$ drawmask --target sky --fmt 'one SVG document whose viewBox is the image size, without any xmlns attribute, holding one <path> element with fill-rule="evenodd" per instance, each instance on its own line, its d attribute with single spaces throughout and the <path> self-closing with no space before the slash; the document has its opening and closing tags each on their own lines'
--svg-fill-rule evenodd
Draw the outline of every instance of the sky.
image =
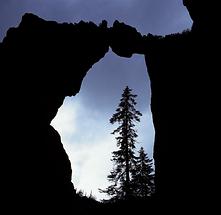
<svg viewBox="0 0 221 215">
<path fill-rule="evenodd" d="M 109 120 L 115 112 L 123 90 L 127 85 L 133 89 L 133 93 L 138 95 L 136 108 L 142 112 L 141 122 L 137 124 L 138 140 L 137 149 L 139 149 L 142 145 L 151 158 L 154 139 L 154 129 L 150 107 L 151 92 L 149 79 L 143 55 L 135 55 L 131 58 L 122 58 L 114 54 L 110 49 L 106 56 L 93 66 L 88 73 L 82 84 L 80 92 L 74 97 L 70 97 L 66 98 L 56 117 L 51 124 L 59 131 L 65 149 L 68 155 L 72 165 L 73 176 L 72 180 L 76 189 L 82 190 L 89 195 L 90 193 L 99 199 L 108 198 L 103 194 L 99 193 L 98 188 L 105 189 L 108 185 L 107 176 L 112 168 L 111 156 L 111 152 L 117 149 L 114 136 L 110 134 L 116 126 L 110 124 Z M 71 22 L 75 23 L 81 20 L 88 21 L 92 21 L 98 24 L 104 19 L 108 21 L 108 26 L 112 26 L 113 22 L 117 20 L 136 27 L 138 31 L 144 34 L 150 33 L 160 35 L 164 35 L 177 32 L 181 32 L 186 29 L 191 27 L 192 22 L 186 9 L 182 4 L 182 0 L 72 0 L 0 0 L 0 42 L 5 37 L 8 28 L 17 26 L 21 20 L 22 15 L 27 12 L 33 13 L 47 20 L 54 20 L 58 22 Z M 87 134 L 83 133 L 87 130 Z"/>
</svg>

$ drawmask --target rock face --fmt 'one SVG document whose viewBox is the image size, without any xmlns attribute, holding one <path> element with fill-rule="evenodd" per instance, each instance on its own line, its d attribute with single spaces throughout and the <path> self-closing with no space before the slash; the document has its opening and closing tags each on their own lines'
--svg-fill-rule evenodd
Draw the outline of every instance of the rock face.
<svg viewBox="0 0 221 215">
<path fill-rule="evenodd" d="M 219 83 L 220 78 L 216 68 L 217 62 L 217 55 L 216 48 L 218 41 L 214 17 L 210 10 L 201 6 L 199 1 L 189 1 L 188 8 L 194 21 L 192 31 L 178 34 L 168 35 L 164 37 L 158 36 L 148 35 L 144 37 L 146 54 L 146 61 L 151 82 L 152 94 L 152 98 L 151 105 L 156 134 L 155 139 L 154 154 L 156 169 L 156 197 L 160 203 L 169 208 L 179 208 L 179 210 L 192 209 L 200 210 L 205 209 L 210 205 L 211 210 L 213 209 L 212 205 L 216 202 L 216 191 L 218 187 L 218 174 L 219 164 L 217 153 L 219 151 L 217 143 L 220 142 L 217 125 L 220 106 L 218 99 L 220 90 Z"/>
<path fill-rule="evenodd" d="M 184 2 L 193 20 L 193 25 L 191 31 L 164 36 L 150 35 L 142 36 L 135 28 L 119 22 L 115 22 L 111 30 L 112 36 L 110 45 L 112 49 L 117 55 L 125 57 L 130 57 L 135 53 L 145 55 L 152 90 L 151 107 L 155 129 L 155 135 L 154 154 L 156 175 L 156 209 L 160 209 L 164 208 L 167 213 L 178 208 L 183 211 L 186 207 L 189 213 L 192 209 L 200 210 L 204 209 L 209 205 L 210 210 L 213 210 L 213 205 L 216 201 L 216 193 L 218 189 L 218 171 L 220 162 L 218 154 L 220 148 L 217 144 L 220 140 L 218 129 L 220 104 L 218 100 L 220 92 L 220 76 L 217 71 L 219 71 L 218 58 L 219 49 L 217 8 L 219 8 L 217 3 L 207 1 L 193 0 L 185 0 Z M 176 211 L 175 215 L 181 213 Z"/>
<path fill-rule="evenodd" d="M 74 95 L 78 93 L 83 79 L 90 68 L 103 57 L 108 50 L 107 30 L 105 21 L 99 27 L 92 23 L 81 22 L 76 24 L 69 24 L 65 23 L 61 24 L 51 21 L 46 21 L 32 14 L 25 14 L 22 18 L 22 20 L 18 27 L 9 29 L 6 36 L 0 46 L 1 74 L 1 111 L 3 115 L 2 120 L 3 129 L 2 132 L 2 140 L 3 151 L 5 156 L 2 163 L 4 167 L 2 174 L 3 183 L 2 184 L 6 191 L 2 192 L 3 198 L 7 202 L 11 203 L 12 207 L 7 207 L 8 210 L 17 208 L 17 212 L 29 212 L 37 210 L 43 213 L 50 212 L 50 213 L 62 211 L 70 211 L 70 203 L 75 197 L 74 189 L 71 180 L 71 167 L 70 162 L 61 142 L 60 137 L 56 130 L 50 124 L 51 120 L 54 118 L 65 97 Z"/>
</svg>

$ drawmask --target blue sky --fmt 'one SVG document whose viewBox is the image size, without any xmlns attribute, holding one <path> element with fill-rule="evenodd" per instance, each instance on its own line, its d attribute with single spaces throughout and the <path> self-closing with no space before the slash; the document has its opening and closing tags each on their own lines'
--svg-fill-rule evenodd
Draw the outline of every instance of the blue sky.
<svg viewBox="0 0 221 215">
<path fill-rule="evenodd" d="M 106 197 L 99 193 L 97 188 L 104 188 L 108 186 L 107 175 L 112 167 L 111 158 L 111 152 L 116 149 L 116 142 L 113 135 L 110 134 L 115 127 L 108 122 L 118 105 L 121 94 L 126 85 L 133 89 L 133 92 L 138 95 L 137 102 L 138 102 L 137 109 L 144 113 L 138 126 L 139 143 L 138 147 L 143 146 L 151 157 L 152 152 L 154 133 L 150 108 L 150 95 L 151 97 L 150 85 L 144 57 L 136 55 L 129 59 L 119 57 L 113 54 L 110 49 L 109 53 L 92 68 L 84 80 L 82 86 L 80 93 L 73 97 L 66 99 L 64 104 L 59 110 L 58 114 L 52 123 L 61 135 L 64 146 L 72 163 L 74 185 L 78 189 L 82 189 L 89 194 L 92 192 L 98 199 Z M 109 27 L 117 19 L 133 26 L 143 34 L 149 33 L 163 35 L 176 32 L 180 32 L 191 27 L 192 23 L 186 9 L 182 4 L 182 0 L 84 0 L 0 0 L 0 41 L 4 37 L 8 28 L 19 24 L 22 15 L 27 12 L 31 12 L 47 20 L 54 20 L 60 22 L 78 22 L 82 20 L 86 21 L 90 20 L 98 24 L 105 18 L 108 22 Z"/>
</svg>

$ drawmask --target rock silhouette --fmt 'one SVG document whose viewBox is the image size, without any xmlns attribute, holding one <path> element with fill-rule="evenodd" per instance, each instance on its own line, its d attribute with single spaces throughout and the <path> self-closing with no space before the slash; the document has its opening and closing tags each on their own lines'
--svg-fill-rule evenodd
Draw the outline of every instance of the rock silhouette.
<svg viewBox="0 0 221 215">
<path fill-rule="evenodd" d="M 193 25 L 191 31 L 163 36 L 159 36 L 150 34 L 143 36 L 132 27 L 116 21 L 111 30 L 112 34 L 111 45 L 112 50 L 117 54 L 124 57 L 131 57 L 133 53 L 144 54 L 151 83 L 152 94 L 151 103 L 151 107 L 155 129 L 155 136 L 154 153 L 156 176 L 156 211 L 160 205 L 166 210 L 172 211 L 177 209 L 182 210 L 203 210 L 207 208 L 213 209 L 212 205 L 216 203 L 215 193 L 218 186 L 216 182 L 218 178 L 218 162 L 216 154 L 218 150 L 216 143 L 220 139 L 217 134 L 217 129 L 219 110 L 218 98 L 220 90 L 218 86 L 220 78 L 215 65 L 217 65 L 216 56 L 216 47 L 218 43 L 217 32 L 218 24 L 215 18 L 216 12 L 215 5 L 206 1 L 187 1 L 184 2 L 193 20 Z M 213 202 L 209 204 L 211 197 Z"/>
<path fill-rule="evenodd" d="M 21 22 L 18 27 L 9 29 L 6 36 L 0 46 L 1 72 L 1 80 L 3 84 L 1 86 L 1 97 L 2 101 L 1 110 L 3 114 L 2 121 L 3 128 L 2 133 L 4 158 L 3 185 L 6 190 L 2 194 L 4 200 L 13 206 L 7 208 L 8 213 L 15 209 L 20 212 L 31 214 L 34 212 L 51 214 L 61 212 L 64 214 L 71 211 L 75 194 L 73 185 L 71 182 L 71 176 L 72 172 L 70 162 L 61 142 L 59 133 L 49 124 L 55 116 L 65 97 L 74 95 L 78 93 L 83 79 L 90 68 L 103 57 L 108 50 L 109 46 L 107 38 L 107 30 L 105 21 L 98 26 L 91 22 L 87 23 L 82 21 L 75 24 L 69 24 L 67 23 L 59 24 L 53 21 L 46 21 L 32 14 L 25 14 L 22 18 Z"/>
<path fill-rule="evenodd" d="M 209 199 L 216 200 L 214 196 L 218 187 L 219 156 L 217 155 L 220 139 L 217 125 L 220 108 L 218 99 L 220 90 L 216 55 L 214 50 L 218 44 L 216 10 L 216 4 L 211 4 L 206 1 L 186 1 L 185 3 L 193 20 L 193 27 L 191 31 L 164 36 L 147 35 L 142 37 L 135 29 L 118 22 L 108 31 L 105 21 L 99 27 L 92 23 L 81 22 L 76 24 L 59 24 L 53 21 L 46 21 L 32 14 L 25 14 L 18 27 L 9 29 L 6 36 L 0 46 L 1 72 L 1 104 L 2 140 L 1 149 L 3 153 L 2 160 L 1 185 L 2 205 L 6 208 L 8 213 L 39 214 L 71 214 L 71 212 L 78 214 L 85 213 L 76 209 L 79 203 L 75 193 L 71 178 L 72 173 L 69 159 L 62 145 L 59 134 L 50 124 L 66 96 L 76 95 L 80 89 L 82 81 L 89 69 L 105 55 L 110 44 L 114 52 L 122 56 L 129 57 L 134 53 L 145 54 L 149 75 L 151 80 L 152 96 L 151 106 L 156 133 L 154 152 L 156 171 L 156 195 L 154 201 L 156 205 L 155 210 L 162 208 L 172 210 L 177 207 L 181 210 L 204 209 L 209 205 Z M 86 203 L 81 206 L 82 211 L 86 207 Z M 214 209 L 210 203 L 210 212 Z M 144 204 L 138 208 L 144 208 Z M 130 207 L 126 204 L 124 208 Z"/>
</svg>

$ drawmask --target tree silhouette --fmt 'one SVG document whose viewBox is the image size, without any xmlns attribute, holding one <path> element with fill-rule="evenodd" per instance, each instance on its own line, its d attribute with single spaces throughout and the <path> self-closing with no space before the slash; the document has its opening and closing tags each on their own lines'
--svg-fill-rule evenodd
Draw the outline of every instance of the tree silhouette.
<svg viewBox="0 0 221 215">
<path fill-rule="evenodd" d="M 136 102 L 135 99 L 138 96 L 131 93 L 132 89 L 127 86 L 124 90 L 119 104 L 115 114 L 111 117 L 110 122 L 112 124 L 117 123 L 120 125 L 111 134 L 119 134 L 116 138 L 117 142 L 117 147 L 120 149 L 111 153 L 113 154 L 112 160 L 114 163 L 114 168 L 108 176 L 108 180 L 113 183 L 105 190 L 100 190 L 100 192 L 106 193 L 111 196 L 111 200 L 122 199 L 127 199 L 133 195 L 131 180 L 134 169 L 136 165 L 135 146 L 137 135 L 135 128 L 135 123 L 140 121 L 140 116 L 143 116 L 140 112 L 135 109 Z"/>
<path fill-rule="evenodd" d="M 133 188 L 133 189 L 136 195 L 136 197 L 143 198 L 145 198 L 151 196 L 154 192 L 154 175 L 153 162 L 151 158 L 150 160 L 145 152 L 143 147 L 141 147 L 139 151 L 139 155 L 136 160 L 136 166 L 133 171 L 132 177 L 133 181 L 132 180 Z"/>
</svg>

